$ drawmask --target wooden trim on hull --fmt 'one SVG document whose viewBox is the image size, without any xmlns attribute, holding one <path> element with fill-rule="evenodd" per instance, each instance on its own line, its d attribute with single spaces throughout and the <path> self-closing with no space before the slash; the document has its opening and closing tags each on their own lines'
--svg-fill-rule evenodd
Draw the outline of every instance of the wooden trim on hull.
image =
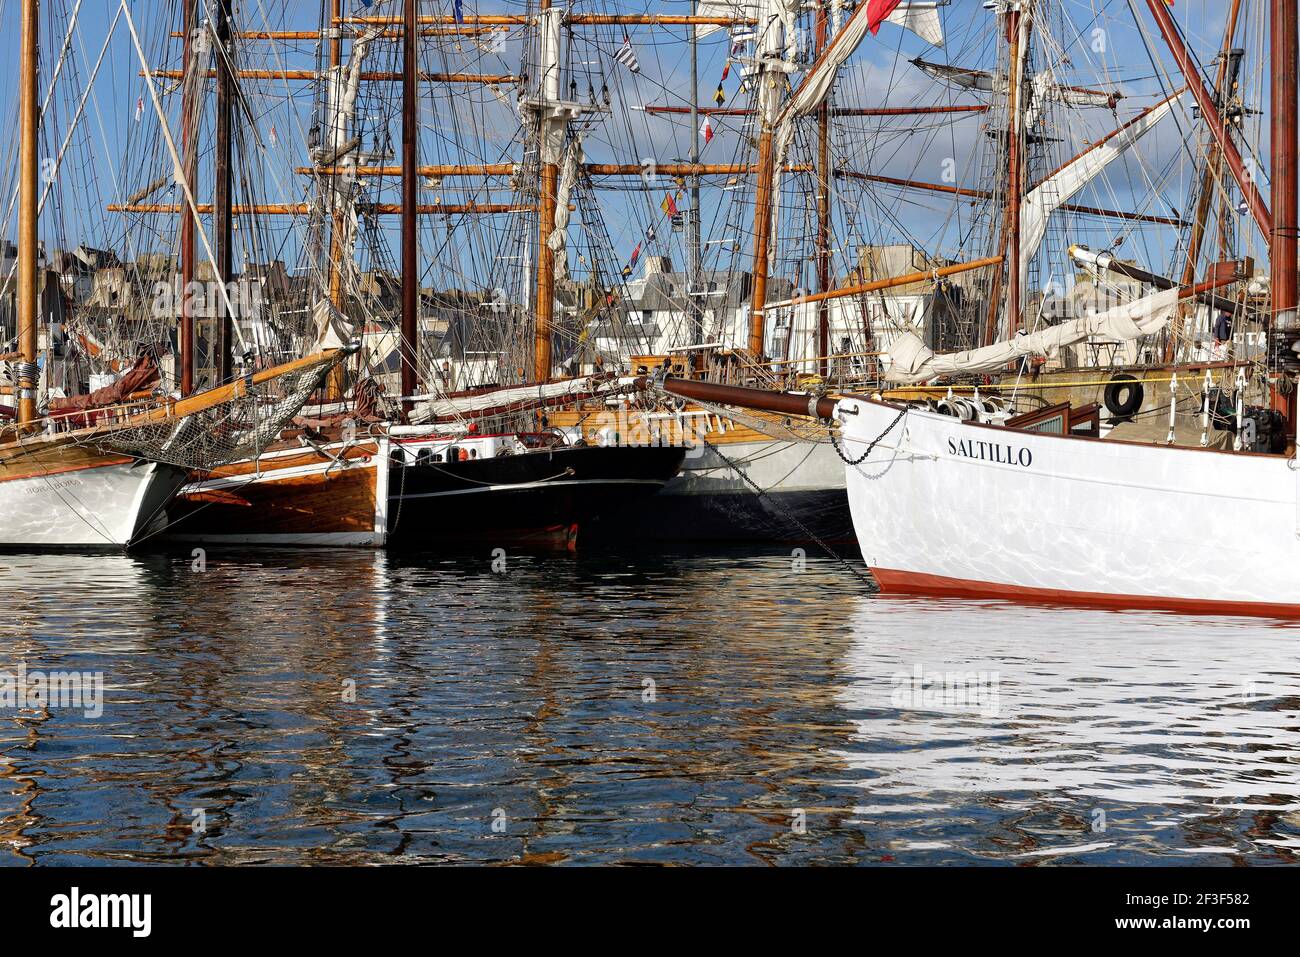
<svg viewBox="0 0 1300 957">
<path fill-rule="evenodd" d="M 330 547 L 379 547 L 385 543 L 384 517 L 386 461 L 374 442 L 338 449 L 335 442 L 323 447 L 340 460 L 336 463 L 313 450 L 283 449 L 260 459 L 236 462 L 215 471 L 184 488 L 170 512 L 174 524 L 167 536 L 170 540 L 216 544 L 291 545 Z"/>
<path fill-rule="evenodd" d="M 871 567 L 870 571 L 884 593 L 922 595 L 968 599 L 998 599 L 1018 603 L 1081 606 L 1114 610 L 1153 610 L 1198 615 L 1262 617 L 1285 619 L 1300 619 L 1300 604 L 1243 602 L 1072 591 L 966 580 L 921 573 Z"/>
</svg>

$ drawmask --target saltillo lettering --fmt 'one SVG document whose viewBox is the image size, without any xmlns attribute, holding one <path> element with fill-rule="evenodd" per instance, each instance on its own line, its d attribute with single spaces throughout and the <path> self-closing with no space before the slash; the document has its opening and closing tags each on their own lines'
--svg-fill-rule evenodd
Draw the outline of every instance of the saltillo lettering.
<svg viewBox="0 0 1300 957">
<path fill-rule="evenodd" d="M 959 439 L 948 437 L 948 449 L 950 454 L 1001 464 L 1028 467 L 1032 464 L 1032 453 L 1030 449 L 1023 447 L 1018 448 L 1011 445 L 971 439 Z"/>
</svg>

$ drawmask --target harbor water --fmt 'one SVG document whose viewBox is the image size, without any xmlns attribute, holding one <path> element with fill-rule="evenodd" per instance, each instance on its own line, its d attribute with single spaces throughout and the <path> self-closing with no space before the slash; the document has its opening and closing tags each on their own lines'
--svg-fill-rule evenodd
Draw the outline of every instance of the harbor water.
<svg viewBox="0 0 1300 957">
<path fill-rule="evenodd" d="M 880 597 L 843 563 L 776 548 L 708 553 L 414 554 L 327 551 L 5 556 L 0 574 L 5 602 L 0 649 L 0 859 L 4 864 L 611 863 L 644 864 L 1295 864 L 1300 853 L 1300 629 L 1280 622 Z"/>
</svg>

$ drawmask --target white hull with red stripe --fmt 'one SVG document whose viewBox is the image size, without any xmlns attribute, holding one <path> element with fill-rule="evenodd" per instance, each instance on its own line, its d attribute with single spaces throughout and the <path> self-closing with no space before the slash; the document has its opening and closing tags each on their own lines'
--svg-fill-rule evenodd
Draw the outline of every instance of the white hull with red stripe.
<svg viewBox="0 0 1300 957">
<path fill-rule="evenodd" d="M 184 480 L 186 472 L 171 466 L 105 455 L 104 462 L 73 470 L 41 472 L 0 481 L 0 548 L 12 549 L 103 548 L 125 548 L 165 522 L 165 508 Z"/>
<path fill-rule="evenodd" d="M 846 468 L 850 508 L 864 557 L 883 590 L 1217 613 L 1300 617 L 1300 543 L 1295 462 L 1282 456 L 1185 448 L 1038 433 L 963 422 L 952 417 L 912 407 L 861 464 Z M 856 460 L 897 418 L 902 407 L 865 399 L 844 399 L 839 406 L 846 456 Z"/>
</svg>

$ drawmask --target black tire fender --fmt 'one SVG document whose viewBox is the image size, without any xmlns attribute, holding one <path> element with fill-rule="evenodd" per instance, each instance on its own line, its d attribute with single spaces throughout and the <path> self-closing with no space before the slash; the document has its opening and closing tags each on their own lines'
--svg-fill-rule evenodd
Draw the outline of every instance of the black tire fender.
<svg viewBox="0 0 1300 957">
<path fill-rule="evenodd" d="M 1133 416 L 1141 409 L 1144 399 L 1144 385 L 1136 377 L 1128 374 L 1117 374 L 1106 387 L 1104 393 L 1104 404 L 1114 418 L 1127 418 Z"/>
</svg>

